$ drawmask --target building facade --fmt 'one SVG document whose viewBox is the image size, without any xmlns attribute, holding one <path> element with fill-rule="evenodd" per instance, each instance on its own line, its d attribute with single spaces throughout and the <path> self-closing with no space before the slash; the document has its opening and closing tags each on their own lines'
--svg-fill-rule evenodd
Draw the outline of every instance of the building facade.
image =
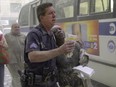
<svg viewBox="0 0 116 87">
<path fill-rule="evenodd" d="M 5 28 L 6 27 L 10 27 L 12 23 L 17 22 L 20 10 L 21 10 L 22 6 L 31 1 L 33 0 L 0 0 L 0 26 L 3 26 Z"/>
</svg>

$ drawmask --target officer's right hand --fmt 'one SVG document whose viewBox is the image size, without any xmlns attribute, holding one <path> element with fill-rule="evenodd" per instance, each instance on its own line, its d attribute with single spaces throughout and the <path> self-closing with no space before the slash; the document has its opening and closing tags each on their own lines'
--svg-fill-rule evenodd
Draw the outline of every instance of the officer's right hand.
<svg viewBox="0 0 116 87">
<path fill-rule="evenodd" d="M 69 53 L 73 51 L 75 46 L 75 42 L 73 41 L 66 41 L 66 42 L 58 48 L 61 49 L 58 51 L 62 53 L 60 54 L 65 54 Z"/>
</svg>

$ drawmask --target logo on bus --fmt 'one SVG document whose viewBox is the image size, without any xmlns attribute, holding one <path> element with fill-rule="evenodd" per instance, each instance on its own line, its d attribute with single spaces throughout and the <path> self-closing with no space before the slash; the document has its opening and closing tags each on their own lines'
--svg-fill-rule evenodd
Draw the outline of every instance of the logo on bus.
<svg viewBox="0 0 116 87">
<path fill-rule="evenodd" d="M 108 46 L 108 49 L 111 53 L 115 51 L 116 47 L 116 45 L 113 40 L 110 40 L 108 43 L 107 48 Z"/>
<path fill-rule="evenodd" d="M 109 33 L 111 34 L 115 34 L 116 30 L 116 25 L 114 23 L 110 23 L 109 27 L 110 25 Z"/>
</svg>

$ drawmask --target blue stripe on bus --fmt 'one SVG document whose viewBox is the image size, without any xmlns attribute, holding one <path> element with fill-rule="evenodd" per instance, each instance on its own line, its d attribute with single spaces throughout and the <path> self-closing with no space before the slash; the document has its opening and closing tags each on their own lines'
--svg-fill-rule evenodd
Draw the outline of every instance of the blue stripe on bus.
<svg viewBox="0 0 116 87">
<path fill-rule="evenodd" d="M 116 36 L 116 22 L 107 22 L 103 23 L 100 23 L 99 26 L 99 35 L 105 35 L 112 36 Z"/>
</svg>

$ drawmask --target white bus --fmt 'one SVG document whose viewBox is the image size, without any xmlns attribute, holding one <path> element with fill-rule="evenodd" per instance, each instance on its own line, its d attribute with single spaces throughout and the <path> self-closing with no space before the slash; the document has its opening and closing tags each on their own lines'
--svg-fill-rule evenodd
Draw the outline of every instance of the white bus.
<svg viewBox="0 0 116 87">
<path fill-rule="evenodd" d="M 27 32 L 33 28 L 31 27 L 33 27 L 39 24 L 37 20 L 36 11 L 36 7 L 40 4 L 46 2 L 52 2 L 56 10 L 57 22 L 56 24 L 60 25 L 65 32 L 71 34 L 75 34 L 80 35 L 80 39 L 83 41 L 84 47 L 84 48 L 86 51 L 90 56 L 90 60 L 88 66 L 94 69 L 95 70 L 95 74 L 92 76 L 92 80 L 102 83 L 110 87 L 116 87 L 116 43 L 116 0 L 36 0 L 32 2 L 31 2 L 24 6 L 20 12 L 19 18 L 18 21 L 21 26 L 22 32 L 29 33 Z M 76 26 L 76 28 L 73 27 Z"/>
</svg>

